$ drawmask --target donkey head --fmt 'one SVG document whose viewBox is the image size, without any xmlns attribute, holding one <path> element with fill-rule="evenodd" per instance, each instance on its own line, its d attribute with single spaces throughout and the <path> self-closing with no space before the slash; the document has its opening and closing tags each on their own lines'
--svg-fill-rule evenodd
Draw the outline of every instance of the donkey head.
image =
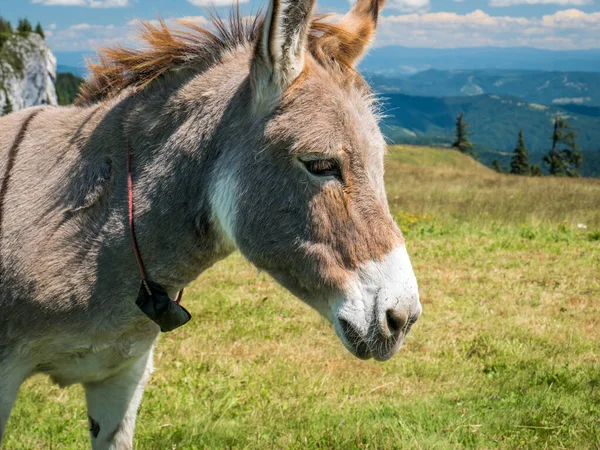
<svg viewBox="0 0 600 450">
<path fill-rule="evenodd" d="M 417 285 L 401 233 L 390 214 L 384 189 L 383 168 L 385 142 L 379 129 L 373 99 L 353 67 L 373 37 L 382 0 L 359 0 L 348 14 L 335 26 L 313 21 L 313 0 L 272 0 L 252 58 L 250 74 L 251 108 L 261 131 L 255 142 L 249 138 L 237 161 L 229 161 L 228 174 L 217 181 L 212 201 L 217 221 L 243 254 L 256 266 L 269 272 L 277 281 L 330 320 L 347 349 L 360 358 L 389 359 L 400 347 L 408 330 L 421 314 Z"/>
</svg>

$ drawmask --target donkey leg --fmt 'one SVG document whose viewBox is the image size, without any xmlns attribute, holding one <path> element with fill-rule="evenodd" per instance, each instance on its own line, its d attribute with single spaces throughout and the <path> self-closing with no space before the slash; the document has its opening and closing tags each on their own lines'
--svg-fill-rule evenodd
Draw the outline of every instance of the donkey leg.
<svg viewBox="0 0 600 450">
<path fill-rule="evenodd" d="M 152 370 L 152 349 L 133 365 L 118 374 L 100 382 L 84 384 L 88 410 L 88 417 L 93 450 L 125 450 L 133 448 L 133 436 L 137 412 L 143 393 L 146 382 Z"/>
<path fill-rule="evenodd" d="M 17 397 L 19 389 L 27 375 L 29 368 L 23 367 L 17 367 L 11 366 L 10 362 L 0 359 L 0 448 L 2 447 L 2 443 L 6 426 L 8 420 L 13 406 Z"/>
</svg>

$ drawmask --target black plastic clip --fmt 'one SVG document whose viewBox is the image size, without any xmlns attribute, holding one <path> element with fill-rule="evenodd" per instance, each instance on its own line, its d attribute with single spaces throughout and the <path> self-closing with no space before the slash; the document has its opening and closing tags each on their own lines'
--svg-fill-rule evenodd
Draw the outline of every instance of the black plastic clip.
<svg viewBox="0 0 600 450">
<path fill-rule="evenodd" d="M 150 319 L 160 326 L 161 332 L 169 332 L 187 323 L 191 318 L 191 314 L 182 306 L 178 303 L 170 299 L 167 293 L 162 286 L 149 280 L 142 280 L 136 303 L 143 313 L 147 315 Z"/>
</svg>

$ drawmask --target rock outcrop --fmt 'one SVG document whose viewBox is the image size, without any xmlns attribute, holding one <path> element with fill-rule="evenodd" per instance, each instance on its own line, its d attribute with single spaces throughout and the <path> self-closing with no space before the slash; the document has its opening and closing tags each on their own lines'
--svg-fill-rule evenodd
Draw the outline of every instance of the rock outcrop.
<svg viewBox="0 0 600 450">
<path fill-rule="evenodd" d="M 26 36 L 15 34 L 5 41 L 0 48 L 0 116 L 5 108 L 8 98 L 12 111 L 15 111 L 32 106 L 47 104 L 57 104 L 57 97 L 55 88 L 56 72 L 56 58 L 42 38 L 37 33 L 30 33 Z"/>
</svg>

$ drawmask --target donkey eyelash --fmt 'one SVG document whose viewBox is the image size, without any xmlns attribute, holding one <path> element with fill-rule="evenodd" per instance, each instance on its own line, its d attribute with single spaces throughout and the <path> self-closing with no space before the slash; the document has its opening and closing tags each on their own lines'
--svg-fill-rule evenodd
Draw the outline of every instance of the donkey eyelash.
<svg viewBox="0 0 600 450">
<path fill-rule="evenodd" d="M 343 182 L 341 171 L 338 161 L 335 159 L 312 159 L 310 160 L 301 160 L 302 164 L 303 164 L 307 171 L 313 175 L 320 177 L 334 177 L 341 182 Z"/>
</svg>

